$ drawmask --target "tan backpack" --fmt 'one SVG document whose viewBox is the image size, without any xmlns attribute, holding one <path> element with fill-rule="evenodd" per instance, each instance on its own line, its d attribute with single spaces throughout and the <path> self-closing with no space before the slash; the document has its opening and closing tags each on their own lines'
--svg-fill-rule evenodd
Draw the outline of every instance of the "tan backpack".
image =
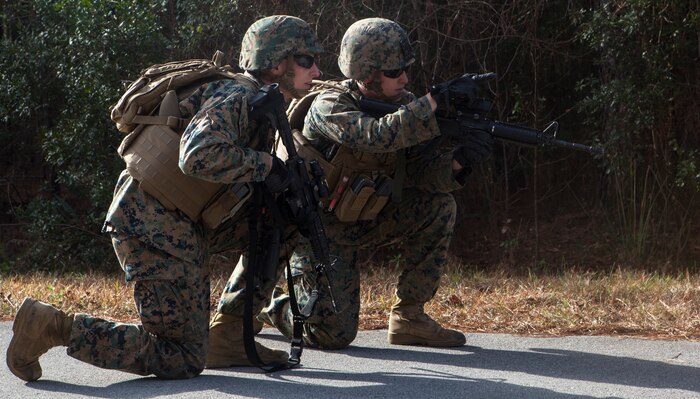
<svg viewBox="0 0 700 399">
<path fill-rule="evenodd" d="M 111 119 L 116 123 L 118 130 L 127 134 L 118 149 L 118 153 L 125 161 L 130 175 L 139 182 L 140 188 L 157 199 L 166 208 L 172 210 L 179 209 L 194 222 L 202 221 L 205 227 L 212 229 L 235 214 L 252 192 L 249 184 L 241 183 L 230 185 L 209 182 L 185 175 L 178 167 L 180 137 L 190 120 L 182 118 L 179 109 L 179 102 L 189 96 L 203 84 L 223 79 L 235 79 L 241 83 L 257 87 L 257 83 L 245 75 L 236 72 L 228 65 L 223 65 L 224 53 L 217 51 L 212 60 L 196 59 L 154 65 L 142 71 L 138 79 L 131 84 L 116 104 L 111 107 Z"/>
</svg>

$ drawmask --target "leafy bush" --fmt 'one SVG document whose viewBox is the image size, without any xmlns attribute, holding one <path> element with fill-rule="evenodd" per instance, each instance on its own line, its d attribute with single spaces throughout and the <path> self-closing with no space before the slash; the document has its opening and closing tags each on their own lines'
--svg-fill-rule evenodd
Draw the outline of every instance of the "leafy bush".
<svg viewBox="0 0 700 399">
<path fill-rule="evenodd" d="M 497 72 L 498 78 L 491 86 L 496 97 L 492 118 L 541 128 L 552 119 L 561 121 L 563 139 L 585 142 L 600 141 L 608 154 L 597 161 L 607 175 L 602 185 L 598 180 L 599 171 L 588 156 L 576 156 L 564 151 L 530 150 L 508 145 L 497 148 L 495 160 L 485 173 L 475 173 L 469 188 L 459 194 L 463 208 L 492 220 L 509 220 L 512 209 L 526 201 L 535 204 L 533 219 L 539 218 L 539 206 L 546 210 L 562 203 L 588 209 L 600 199 L 615 225 L 622 228 L 626 253 L 640 258 L 655 254 L 677 256 L 689 253 L 688 239 L 697 227 L 700 159 L 697 131 L 700 125 L 697 65 L 698 53 L 698 11 L 696 2 L 636 0 L 593 3 L 588 1 L 546 2 L 532 0 L 468 2 L 460 0 L 410 2 L 389 0 L 264 2 L 172 0 L 37 0 L 30 2 L 6 2 L 0 10 L 0 141 L 0 182 L 10 190 L 27 181 L 44 183 L 20 190 L 31 194 L 0 199 L 1 219 L 25 224 L 24 234 L 32 246 L 16 257 L 15 267 L 62 267 L 56 265 L 114 263 L 109 243 L 99 232 L 117 175 L 124 164 L 114 152 L 122 137 L 109 119 L 108 110 L 124 89 L 124 85 L 146 66 L 176 59 L 209 57 L 217 48 L 224 51 L 235 66 L 242 35 L 250 24 L 264 15 L 294 14 L 310 22 L 327 51 L 319 60 L 326 78 L 341 78 L 336 62 L 341 36 L 351 23 L 365 17 L 385 17 L 399 22 L 409 34 L 419 60 L 411 69 L 412 91 L 422 95 L 430 83 L 468 72 Z M 17 197 L 24 203 L 23 212 L 17 212 Z M 502 237 L 516 243 L 518 237 Z"/>
<path fill-rule="evenodd" d="M 6 25 L 0 64 L 9 76 L 0 82 L 3 109 L 16 112 L 3 112 L 3 135 L 11 135 L 17 130 L 34 138 L 32 143 L 39 147 L 43 158 L 42 167 L 49 170 L 51 181 L 42 188 L 43 195 L 33 200 L 19 218 L 29 226 L 27 233 L 34 242 L 28 256 L 19 266 L 53 267 L 56 257 L 42 255 L 50 253 L 66 255 L 71 259 L 70 250 L 82 255 L 112 252 L 103 240 L 92 239 L 99 233 L 117 174 L 122 165 L 115 153 L 120 137 L 109 118 L 108 109 L 124 89 L 120 80 L 135 75 L 140 68 L 161 58 L 156 50 L 164 47 L 165 40 L 153 27 L 157 19 L 145 1 L 57 1 L 39 0 L 27 3 L 23 2 L 4 10 L 4 20 L 17 21 L 10 26 Z M 73 208 L 72 212 L 60 212 L 68 207 Z M 70 229 L 59 228 L 66 225 L 74 227 Z M 14 164 L 23 161 L 15 157 Z"/>
<path fill-rule="evenodd" d="M 610 196 L 617 221 L 623 230 L 623 238 L 634 256 L 646 256 L 660 250 L 675 255 L 682 253 L 687 243 L 691 230 L 688 220 L 697 220 L 697 197 L 700 180 L 698 172 L 698 138 L 700 95 L 697 79 L 698 35 L 698 3 L 691 1 L 666 1 L 636 0 L 624 2 L 609 2 L 600 8 L 583 12 L 580 38 L 598 53 L 598 69 L 596 74 L 581 80 L 578 90 L 586 95 L 579 105 L 587 123 L 601 132 L 607 153 L 607 170 L 611 184 Z"/>
</svg>

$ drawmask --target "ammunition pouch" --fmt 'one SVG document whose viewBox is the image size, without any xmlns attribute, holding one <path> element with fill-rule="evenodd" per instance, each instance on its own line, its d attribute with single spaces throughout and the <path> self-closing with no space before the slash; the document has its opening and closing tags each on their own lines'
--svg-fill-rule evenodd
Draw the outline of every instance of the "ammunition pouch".
<svg viewBox="0 0 700 399">
<path fill-rule="evenodd" d="M 371 154 L 352 151 L 346 147 L 341 146 L 329 162 L 298 130 L 293 130 L 293 137 L 295 146 L 299 155 L 307 161 L 316 160 L 324 171 L 331 196 L 322 200 L 326 212 L 333 212 L 340 222 L 350 222 L 374 220 L 386 205 L 391 195 L 393 180 L 389 177 L 394 171 L 393 156 Z M 281 159 L 286 160 L 288 155 L 283 146 L 277 146 L 276 155 Z"/>
<path fill-rule="evenodd" d="M 392 192 L 392 180 L 389 176 L 394 174 L 396 163 L 395 154 L 374 154 L 352 150 L 344 146 L 338 146 L 338 150 L 328 158 L 319 152 L 301 133 L 305 117 L 313 101 L 317 95 L 325 90 L 333 90 L 344 94 L 348 89 L 333 81 L 314 81 L 315 85 L 307 95 L 300 99 L 292 101 L 287 110 L 288 119 L 293 132 L 294 145 L 299 155 L 307 161 L 316 160 L 324 171 L 331 196 L 322 200 L 326 212 L 333 212 L 340 222 L 354 222 L 360 220 L 374 220 L 387 203 Z M 278 136 L 276 147 L 276 154 L 281 159 L 286 160 L 288 155 L 283 145 L 280 145 Z"/>
</svg>

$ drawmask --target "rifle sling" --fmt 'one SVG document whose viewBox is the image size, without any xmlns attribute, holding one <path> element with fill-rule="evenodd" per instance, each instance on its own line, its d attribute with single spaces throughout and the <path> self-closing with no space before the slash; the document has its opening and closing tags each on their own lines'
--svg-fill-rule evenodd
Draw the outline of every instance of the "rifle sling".
<svg viewBox="0 0 700 399">
<path fill-rule="evenodd" d="M 318 290 L 314 288 L 315 298 L 313 293 L 304 309 L 309 312 L 300 312 L 294 289 L 293 278 L 288 258 L 286 262 L 287 274 L 286 272 L 290 304 L 293 315 L 293 337 L 291 341 L 290 356 L 286 364 L 264 364 L 256 351 L 253 324 L 253 311 L 254 293 L 259 287 L 255 285 L 255 276 L 261 269 L 258 244 L 259 234 L 258 227 L 259 217 L 265 206 L 273 217 L 273 222 L 280 227 L 284 223 L 279 208 L 270 194 L 265 192 L 262 184 L 258 183 L 254 186 L 253 196 L 254 200 L 253 207 L 248 219 L 249 225 L 249 231 L 248 268 L 246 272 L 246 286 L 243 327 L 243 338 L 246 354 L 251 363 L 267 373 L 294 368 L 300 364 L 300 360 L 303 349 L 303 323 L 309 317 L 318 296 Z"/>
</svg>

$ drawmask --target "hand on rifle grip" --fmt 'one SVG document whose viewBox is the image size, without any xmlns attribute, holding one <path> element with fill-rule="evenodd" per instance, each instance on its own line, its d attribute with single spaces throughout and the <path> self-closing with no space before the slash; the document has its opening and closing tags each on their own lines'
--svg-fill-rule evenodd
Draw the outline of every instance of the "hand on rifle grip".
<svg viewBox="0 0 700 399">
<path fill-rule="evenodd" d="M 265 179 L 265 185 L 272 194 L 283 192 L 290 184 L 290 178 L 288 169 L 284 162 L 276 156 L 272 154 L 272 167 L 269 174 Z"/>
</svg>

